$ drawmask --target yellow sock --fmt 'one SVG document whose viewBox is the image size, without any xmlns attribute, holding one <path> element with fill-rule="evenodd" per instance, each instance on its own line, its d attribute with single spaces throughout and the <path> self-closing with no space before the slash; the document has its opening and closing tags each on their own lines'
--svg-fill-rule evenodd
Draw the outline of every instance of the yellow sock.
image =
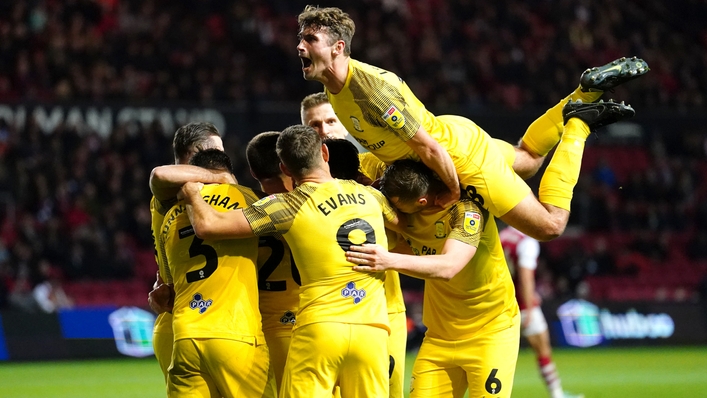
<svg viewBox="0 0 707 398">
<path fill-rule="evenodd" d="M 597 101 L 603 93 L 601 92 L 584 92 L 578 87 L 575 91 L 544 113 L 529 126 L 521 140 L 527 147 L 537 155 L 546 156 L 549 152 L 559 141 L 564 128 L 563 124 L 562 109 L 569 99 L 575 101 L 579 99 L 587 103 Z"/>
<path fill-rule="evenodd" d="M 501 151 L 506 162 L 512 168 L 515 161 L 516 154 L 515 151 L 515 147 L 509 143 L 503 140 L 497 139 L 493 139 L 494 143 L 498 146 Z"/>
<path fill-rule="evenodd" d="M 580 170 L 585 141 L 590 133 L 589 127 L 582 121 L 576 118 L 572 118 L 567 123 L 561 140 L 541 180 L 539 191 L 539 202 L 552 205 L 569 211 L 573 190 L 577 182 Z"/>
</svg>

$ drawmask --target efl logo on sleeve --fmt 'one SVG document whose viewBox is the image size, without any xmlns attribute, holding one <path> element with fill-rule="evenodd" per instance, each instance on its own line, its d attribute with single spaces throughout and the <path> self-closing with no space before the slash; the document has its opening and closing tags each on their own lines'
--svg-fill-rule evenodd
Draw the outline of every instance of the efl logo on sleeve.
<svg viewBox="0 0 707 398">
<path fill-rule="evenodd" d="M 261 206 L 270 201 L 276 198 L 276 196 L 274 195 L 270 195 L 265 197 L 264 197 L 257 201 L 258 202 L 253 203 L 253 206 Z"/>
<path fill-rule="evenodd" d="M 467 233 L 471 234 L 475 234 L 479 232 L 479 228 L 481 223 L 481 216 L 478 212 L 469 211 L 465 213 L 464 221 L 463 223 L 464 229 Z"/>
<path fill-rule="evenodd" d="M 401 112 L 394 106 L 392 106 L 381 116 L 387 124 L 394 129 L 398 129 L 402 128 L 405 124 L 405 119 Z"/>
</svg>

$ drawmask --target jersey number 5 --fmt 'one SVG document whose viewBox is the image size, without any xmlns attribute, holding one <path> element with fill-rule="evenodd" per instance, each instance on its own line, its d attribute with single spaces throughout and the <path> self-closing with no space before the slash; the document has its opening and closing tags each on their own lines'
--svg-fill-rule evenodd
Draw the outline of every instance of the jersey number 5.
<svg viewBox="0 0 707 398">
<path fill-rule="evenodd" d="M 189 248 L 190 259 L 200 255 L 205 257 L 206 261 L 205 267 L 186 273 L 186 279 L 188 284 L 206 279 L 214 273 L 218 266 L 218 256 L 216 250 L 211 246 L 203 244 L 203 240 L 195 236 Z"/>
</svg>

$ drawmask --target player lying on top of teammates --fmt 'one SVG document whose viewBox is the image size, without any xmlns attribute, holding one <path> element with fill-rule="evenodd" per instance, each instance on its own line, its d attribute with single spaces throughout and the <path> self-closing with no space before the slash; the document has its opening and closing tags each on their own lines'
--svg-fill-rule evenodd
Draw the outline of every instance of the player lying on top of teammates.
<svg viewBox="0 0 707 398">
<path fill-rule="evenodd" d="M 507 144 L 492 140 L 482 129 L 466 118 L 448 115 L 436 116 L 428 112 L 401 78 L 388 71 L 356 61 L 349 56 L 355 27 L 350 17 L 340 9 L 309 6 L 298 16 L 300 42 L 297 47 L 305 79 L 322 82 L 332 107 L 349 133 L 360 143 L 387 164 L 406 158 L 420 160 L 437 173 L 449 189 L 433 200 L 444 207 L 463 197 L 473 200 L 483 209 L 529 235 L 541 240 L 553 239 L 562 233 L 568 221 L 571 197 L 579 173 L 584 142 L 591 131 L 578 124 L 571 132 L 562 134 L 562 109 L 567 101 L 563 101 L 532 125 L 522 139 L 518 150 Z M 644 62 L 634 57 L 585 72 L 580 87 L 568 98 L 586 102 L 572 105 L 577 112 L 599 113 L 602 119 L 614 121 L 634 113 L 631 108 L 623 105 L 584 104 L 597 100 L 603 91 L 646 73 L 649 69 Z M 515 153 L 527 152 L 521 160 L 529 159 L 542 163 L 542 159 L 556 144 L 557 149 L 541 182 L 538 200 L 503 157 L 515 157 Z M 524 176 L 521 167 L 514 167 Z"/>
</svg>

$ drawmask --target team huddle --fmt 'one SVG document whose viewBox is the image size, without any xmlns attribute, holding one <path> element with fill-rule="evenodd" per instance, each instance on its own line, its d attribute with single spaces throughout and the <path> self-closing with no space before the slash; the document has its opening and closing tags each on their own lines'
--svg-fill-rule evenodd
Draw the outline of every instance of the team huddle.
<svg viewBox="0 0 707 398">
<path fill-rule="evenodd" d="M 148 301 L 158 315 L 152 341 L 171 397 L 403 397 L 407 325 L 398 272 L 425 280 L 423 319 L 427 331 L 412 370 L 410 397 L 495 397 L 511 397 L 521 330 L 539 323 L 537 314 L 521 314 L 495 218 L 536 240 L 549 240 L 561 235 L 568 221 L 573 188 L 578 179 L 585 140 L 595 128 L 633 116 L 635 110 L 622 103 L 598 101 L 603 92 L 646 73 L 650 69 L 640 58 L 624 58 L 583 72 L 578 88 L 532 123 L 516 146 L 494 139 L 467 117 L 431 114 L 397 75 L 350 58 L 355 25 L 341 9 L 307 6 L 298 18 L 300 40 L 297 47 L 305 79 L 323 83 L 324 91 L 304 98 L 301 109 L 302 124 L 256 135 L 248 144 L 246 154 L 250 170 L 261 186 L 257 189 L 238 185 L 218 131 L 209 123 L 191 123 L 176 130 L 173 145 L 176 165 L 156 167 L 150 176 L 152 224 L 159 275 Z M 536 197 L 524 180 L 535 174 L 554 148 Z M 553 398 L 562 393 L 553 380 Z"/>
</svg>

